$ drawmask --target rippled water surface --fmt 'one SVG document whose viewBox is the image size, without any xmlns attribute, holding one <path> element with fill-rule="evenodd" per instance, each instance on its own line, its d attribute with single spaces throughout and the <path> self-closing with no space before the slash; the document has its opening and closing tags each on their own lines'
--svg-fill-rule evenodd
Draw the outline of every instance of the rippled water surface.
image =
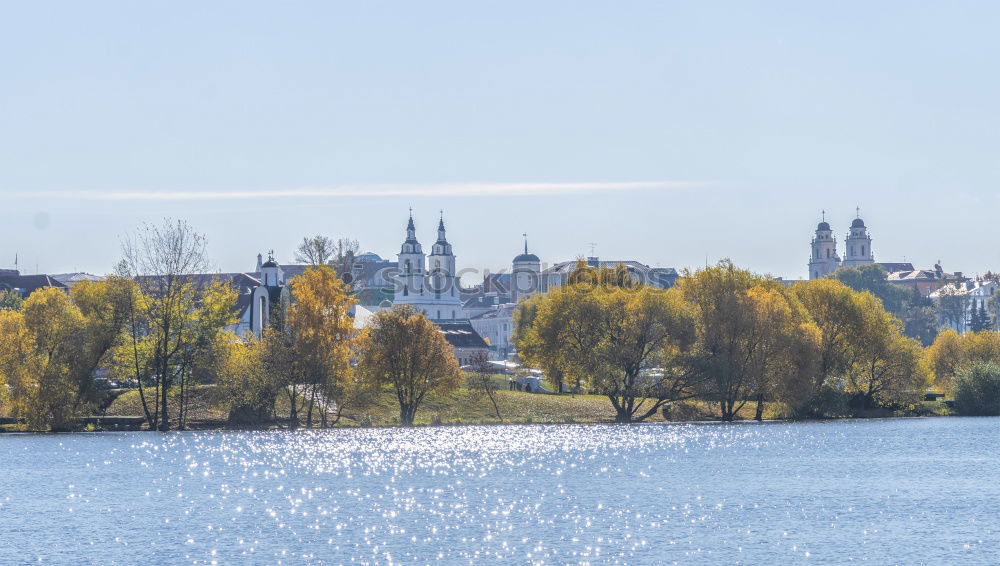
<svg viewBox="0 0 1000 566">
<path fill-rule="evenodd" d="M 24 435 L 0 435 L 0 562 L 107 563 L 430 563 L 845 563 L 998 563 L 1000 554 L 1000 419 L 949 418 L 753 425 L 537 426 L 338 430 L 317 432 Z"/>
</svg>

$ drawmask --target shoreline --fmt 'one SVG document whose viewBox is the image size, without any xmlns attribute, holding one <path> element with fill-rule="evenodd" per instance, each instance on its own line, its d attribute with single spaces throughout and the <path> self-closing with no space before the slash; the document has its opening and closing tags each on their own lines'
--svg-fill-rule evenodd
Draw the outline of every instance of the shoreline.
<svg viewBox="0 0 1000 566">
<path fill-rule="evenodd" d="M 0 428 L 0 435 L 53 435 L 119 433 L 157 433 L 162 434 L 204 432 L 224 433 L 231 432 L 287 432 L 291 433 L 336 431 L 368 429 L 393 429 L 404 430 L 438 428 L 477 427 L 575 426 L 615 426 L 626 427 L 637 426 L 718 425 L 743 425 L 758 426 L 779 424 L 824 423 L 851 421 L 866 422 L 892 420 L 907 420 L 953 418 L 991 418 L 956 415 L 931 414 L 927 415 L 863 416 L 792 419 L 794 418 L 757 420 L 751 419 L 742 419 L 730 421 L 704 419 L 681 421 L 648 421 L 628 423 L 617 423 L 612 421 L 563 422 L 465 422 L 430 424 L 418 424 L 408 427 L 396 425 L 338 425 L 326 427 L 300 427 L 294 428 L 270 426 L 252 427 L 226 426 L 204 427 L 189 427 L 182 430 L 157 431 L 146 429 L 116 429 L 108 428 L 89 430 L 61 431 L 22 430 L 9 430 Z"/>
</svg>

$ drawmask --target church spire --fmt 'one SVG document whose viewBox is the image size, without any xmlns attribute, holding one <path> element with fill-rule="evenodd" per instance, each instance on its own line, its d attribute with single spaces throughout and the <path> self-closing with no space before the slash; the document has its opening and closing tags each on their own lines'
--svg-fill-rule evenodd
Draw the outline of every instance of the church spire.
<svg viewBox="0 0 1000 566">
<path fill-rule="evenodd" d="M 412 214 L 412 206 L 409 210 L 409 217 L 407 227 L 406 229 L 407 233 L 407 241 L 416 241 L 415 231 L 415 227 Z"/>
<path fill-rule="evenodd" d="M 440 216 L 438 230 L 438 243 L 444 242 L 445 244 L 447 241 L 446 236 L 446 232 L 444 223 L 443 218 L 443 210 L 440 211 Z"/>
<path fill-rule="evenodd" d="M 527 237 L 526 233 L 523 233 L 522 235 L 524 239 L 524 254 L 527 255 L 528 253 L 528 248 Z"/>
</svg>

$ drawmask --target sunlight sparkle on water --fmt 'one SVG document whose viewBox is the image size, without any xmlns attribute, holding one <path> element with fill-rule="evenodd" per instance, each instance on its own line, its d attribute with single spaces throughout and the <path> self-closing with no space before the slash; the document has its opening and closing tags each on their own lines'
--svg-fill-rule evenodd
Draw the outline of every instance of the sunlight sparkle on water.
<svg viewBox="0 0 1000 566">
<path fill-rule="evenodd" d="M 0 512 L 5 517 L 35 517 L 19 526 L 0 520 L 0 538 L 24 540 L 18 548 L 0 547 L 0 563 L 34 560 L 109 563 L 172 557 L 174 562 L 204 563 L 233 561 L 342 563 L 513 562 L 544 563 L 840 562 L 849 560 L 933 562 L 936 555 L 970 563 L 1000 553 L 998 519 L 997 455 L 983 443 L 996 433 L 997 419 L 937 419 L 933 420 L 741 425 L 710 425 L 457 427 L 242 433 L 88 434 L 53 436 L 11 435 L 0 440 L 0 452 L 16 469 L 0 478 Z M 67 540 L 65 532 L 87 533 Z"/>
</svg>

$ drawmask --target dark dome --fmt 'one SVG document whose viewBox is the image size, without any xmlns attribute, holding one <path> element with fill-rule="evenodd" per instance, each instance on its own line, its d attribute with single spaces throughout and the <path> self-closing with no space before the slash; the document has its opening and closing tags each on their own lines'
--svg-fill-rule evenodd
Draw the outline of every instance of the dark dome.
<svg viewBox="0 0 1000 566">
<path fill-rule="evenodd" d="M 540 262 L 540 259 L 534 254 L 529 253 L 525 253 L 519 255 L 515 257 L 513 261 L 514 263 L 529 262 Z"/>
<path fill-rule="evenodd" d="M 268 261 L 262 264 L 262 268 L 273 268 L 278 267 L 278 264 L 273 260 L 268 260 Z"/>
<path fill-rule="evenodd" d="M 819 222 L 817 229 L 818 230 L 827 230 L 827 231 L 831 230 L 830 224 L 824 221 L 820 223 Z"/>
<path fill-rule="evenodd" d="M 851 227 L 854 228 L 865 228 L 865 225 L 863 220 L 859 218 L 856 218 L 852 223 Z"/>
</svg>

